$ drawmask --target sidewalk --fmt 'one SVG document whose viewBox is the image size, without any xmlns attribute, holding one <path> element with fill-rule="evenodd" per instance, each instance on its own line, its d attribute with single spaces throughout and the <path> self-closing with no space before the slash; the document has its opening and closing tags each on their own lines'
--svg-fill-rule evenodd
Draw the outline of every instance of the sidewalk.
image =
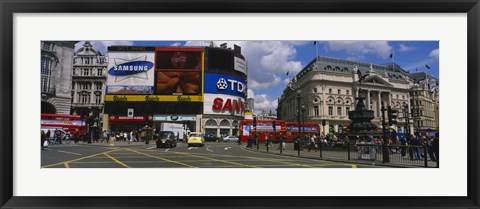
<svg viewBox="0 0 480 209">
<path fill-rule="evenodd" d="M 331 161 L 338 162 L 373 165 L 390 167 L 413 168 L 424 168 L 424 161 L 421 160 L 417 161 L 410 161 L 407 159 L 404 161 L 395 161 L 400 157 L 399 154 L 391 154 L 390 157 L 392 161 L 388 163 L 384 163 L 378 159 L 382 159 L 381 153 L 377 153 L 377 160 L 358 159 L 358 153 L 352 150 L 350 152 L 350 160 L 348 160 L 348 152 L 346 148 L 339 147 L 335 149 L 327 150 L 322 150 L 322 154 L 318 149 L 316 153 L 313 149 L 308 153 L 308 149 L 300 149 L 300 156 L 298 155 L 298 151 L 294 150 L 293 143 L 287 143 L 286 147 L 287 148 L 280 153 L 279 144 L 274 144 L 267 150 L 267 148 L 262 142 L 259 146 L 259 150 L 257 151 L 257 146 L 253 144 L 252 148 L 246 148 L 246 145 L 241 148 L 252 151 L 285 156 L 305 158 Z M 436 162 L 428 160 L 428 167 L 431 168 L 436 166 Z"/>
</svg>

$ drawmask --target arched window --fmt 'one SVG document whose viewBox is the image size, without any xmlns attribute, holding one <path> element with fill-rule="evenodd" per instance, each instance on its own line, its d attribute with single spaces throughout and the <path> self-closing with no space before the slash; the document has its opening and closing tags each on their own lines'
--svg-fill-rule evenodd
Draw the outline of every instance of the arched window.
<svg viewBox="0 0 480 209">
<path fill-rule="evenodd" d="M 238 127 L 238 121 L 233 121 L 232 124 L 233 127 Z"/>
<path fill-rule="evenodd" d="M 215 120 L 211 119 L 210 119 L 206 121 L 205 126 L 217 126 L 217 122 Z"/>
<path fill-rule="evenodd" d="M 230 126 L 230 122 L 229 124 L 228 120 L 223 120 L 220 122 L 220 126 Z"/>
</svg>

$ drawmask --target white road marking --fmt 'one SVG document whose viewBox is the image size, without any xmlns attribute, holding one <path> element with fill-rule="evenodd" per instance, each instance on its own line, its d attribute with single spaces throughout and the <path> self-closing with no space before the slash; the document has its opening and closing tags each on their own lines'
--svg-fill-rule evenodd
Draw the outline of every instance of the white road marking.
<svg viewBox="0 0 480 209">
<path fill-rule="evenodd" d="M 206 150 L 210 152 L 214 152 L 208 148 L 212 147 L 211 146 L 207 146 L 209 147 L 206 147 Z"/>
<path fill-rule="evenodd" d="M 224 150 L 227 150 L 233 148 L 231 147 L 225 147 Z"/>
<path fill-rule="evenodd" d="M 166 152 L 170 149 L 168 148 L 164 151 Z"/>
<path fill-rule="evenodd" d="M 71 152 L 64 151 L 60 150 L 56 150 L 56 151 L 64 153 L 78 155 L 82 155 L 82 154 Z"/>
<path fill-rule="evenodd" d="M 152 149 L 157 147 L 153 146 L 151 147 L 144 148 L 147 149 Z"/>
<path fill-rule="evenodd" d="M 189 147 L 188 150 L 194 149 L 198 149 L 198 147 Z"/>
</svg>

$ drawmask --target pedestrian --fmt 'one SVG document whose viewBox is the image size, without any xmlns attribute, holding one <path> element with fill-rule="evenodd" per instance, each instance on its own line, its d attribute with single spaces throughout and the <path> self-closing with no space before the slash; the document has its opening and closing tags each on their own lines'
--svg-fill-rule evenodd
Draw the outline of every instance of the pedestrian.
<svg viewBox="0 0 480 209">
<path fill-rule="evenodd" d="M 65 141 L 68 145 L 70 142 L 70 140 L 71 136 L 69 132 L 67 131 L 65 135 Z"/>
<path fill-rule="evenodd" d="M 49 128 L 48 131 L 46 133 L 46 140 L 50 140 L 51 138 L 51 133 Z"/>
<path fill-rule="evenodd" d="M 105 130 L 104 129 L 102 136 L 102 141 L 101 139 L 100 143 L 104 143 L 102 142 L 105 141 L 108 143 L 108 132 Z"/>
<path fill-rule="evenodd" d="M 129 143 L 128 136 L 128 135 L 126 131 L 124 132 L 123 133 L 123 137 L 124 141 L 128 141 Z"/>
<path fill-rule="evenodd" d="M 59 133 L 58 129 L 55 129 L 53 137 L 53 144 L 56 144 L 57 142 L 57 140 Z"/>
<path fill-rule="evenodd" d="M 439 137 L 437 136 L 435 136 L 432 142 L 432 146 L 433 154 L 435 157 L 435 159 L 437 163 L 437 167 L 439 167 Z"/>
<path fill-rule="evenodd" d="M 422 157 L 420 152 L 420 148 L 422 145 L 422 143 L 419 138 L 415 135 L 413 137 L 413 146 L 414 146 L 413 148 L 414 160 L 422 160 Z"/>
<path fill-rule="evenodd" d="M 44 144 L 46 140 L 46 135 L 44 131 L 42 129 L 41 131 L 41 150 L 44 150 Z"/>
<path fill-rule="evenodd" d="M 406 136 L 402 136 L 400 139 L 401 147 L 401 156 L 404 158 L 408 157 L 406 155 L 406 151 L 407 141 L 405 137 Z"/>
<path fill-rule="evenodd" d="M 308 152 L 310 152 L 312 148 L 313 148 L 316 153 L 317 151 L 315 147 L 315 135 L 311 134 L 310 138 L 309 149 L 308 147 Z"/>
</svg>

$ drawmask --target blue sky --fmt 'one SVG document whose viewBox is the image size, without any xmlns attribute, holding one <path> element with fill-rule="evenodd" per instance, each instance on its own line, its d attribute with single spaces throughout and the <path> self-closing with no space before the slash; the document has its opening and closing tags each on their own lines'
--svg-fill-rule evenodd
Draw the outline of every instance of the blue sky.
<svg viewBox="0 0 480 209">
<path fill-rule="evenodd" d="M 427 73 L 435 77 L 439 78 L 439 41 L 317 41 L 317 45 L 313 45 L 313 41 L 213 41 L 218 45 L 222 43 L 227 43 L 229 47 L 233 47 L 233 43 L 242 47 L 242 53 L 245 57 L 248 63 L 249 72 L 248 79 L 249 89 L 248 93 L 250 97 L 255 99 L 255 112 L 274 110 L 277 106 L 277 98 L 280 97 L 288 81 L 289 77 L 285 76 L 287 71 L 292 77 L 316 57 L 316 51 L 318 48 L 318 55 L 345 59 L 376 64 L 387 64 L 393 61 L 404 69 L 411 72 L 416 72 L 417 67 L 419 72 L 425 72 L 426 68 L 425 65 L 429 66 Z M 95 49 L 97 49 L 106 54 L 106 46 L 117 45 L 160 46 L 204 46 L 209 44 L 209 41 L 91 41 Z M 80 48 L 84 41 L 77 43 L 76 49 Z M 394 53 L 393 60 L 388 57 L 392 52 Z"/>
</svg>

